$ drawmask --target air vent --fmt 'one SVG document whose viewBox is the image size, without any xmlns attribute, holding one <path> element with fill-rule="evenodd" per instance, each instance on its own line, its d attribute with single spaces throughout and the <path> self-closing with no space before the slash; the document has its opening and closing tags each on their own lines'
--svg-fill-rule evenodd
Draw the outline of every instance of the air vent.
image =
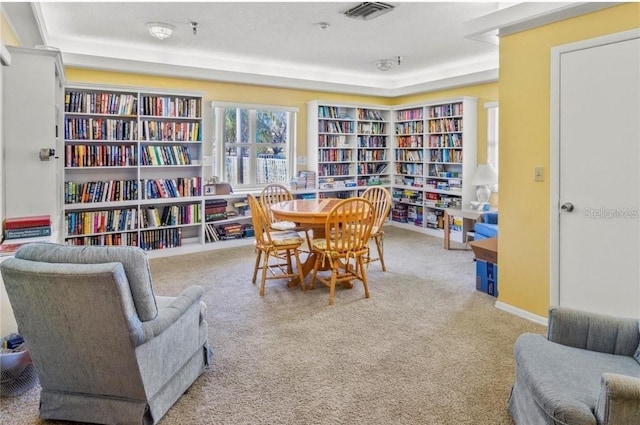
<svg viewBox="0 0 640 425">
<path fill-rule="evenodd" d="M 377 17 L 394 9 L 396 7 L 387 3 L 377 2 L 364 2 L 343 12 L 344 15 L 351 18 L 367 21 Z"/>
</svg>

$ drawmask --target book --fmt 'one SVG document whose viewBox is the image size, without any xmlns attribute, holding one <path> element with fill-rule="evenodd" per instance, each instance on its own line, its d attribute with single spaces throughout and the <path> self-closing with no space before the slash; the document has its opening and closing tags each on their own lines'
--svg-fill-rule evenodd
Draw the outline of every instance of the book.
<svg viewBox="0 0 640 425">
<path fill-rule="evenodd" d="M 12 239 L 16 239 L 36 237 L 43 236 L 51 236 L 51 226 L 41 226 L 39 227 L 34 227 L 14 229 L 8 229 L 4 231 L 4 236 L 6 240 Z"/>
<path fill-rule="evenodd" d="M 4 230 L 15 229 L 30 228 L 37 227 L 50 226 L 51 224 L 50 215 L 39 215 L 37 216 L 32 216 L 9 218 L 5 219 L 4 226 Z"/>
</svg>

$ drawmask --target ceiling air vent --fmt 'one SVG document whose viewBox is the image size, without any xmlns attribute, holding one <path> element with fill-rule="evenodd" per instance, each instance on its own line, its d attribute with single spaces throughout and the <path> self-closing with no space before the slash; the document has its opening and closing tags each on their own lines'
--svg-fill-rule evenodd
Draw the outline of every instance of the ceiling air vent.
<svg viewBox="0 0 640 425">
<path fill-rule="evenodd" d="M 396 7 L 387 3 L 377 2 L 364 2 L 343 12 L 342 12 L 345 16 L 356 19 L 367 21 L 379 16 L 392 10 Z"/>
</svg>

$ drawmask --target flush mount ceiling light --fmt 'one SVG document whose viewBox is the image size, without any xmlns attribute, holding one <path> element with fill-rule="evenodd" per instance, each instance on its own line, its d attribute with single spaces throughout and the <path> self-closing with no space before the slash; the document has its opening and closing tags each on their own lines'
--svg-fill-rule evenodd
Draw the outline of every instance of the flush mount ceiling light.
<svg viewBox="0 0 640 425">
<path fill-rule="evenodd" d="M 391 69 L 394 64 L 401 65 L 402 61 L 402 56 L 397 56 L 393 59 L 381 59 L 376 61 L 375 64 L 378 70 L 383 71 L 387 71 Z"/>
<path fill-rule="evenodd" d="M 330 28 L 331 26 L 331 24 L 327 22 L 319 22 L 315 25 L 322 30 L 326 30 Z"/>
<path fill-rule="evenodd" d="M 169 24 L 158 22 L 151 22 L 147 24 L 150 35 L 159 40 L 165 40 L 171 36 L 175 27 Z"/>
<path fill-rule="evenodd" d="M 383 71 L 387 71 L 391 69 L 394 63 L 394 61 L 390 59 L 382 59 L 376 61 L 375 64 L 378 70 Z"/>
</svg>

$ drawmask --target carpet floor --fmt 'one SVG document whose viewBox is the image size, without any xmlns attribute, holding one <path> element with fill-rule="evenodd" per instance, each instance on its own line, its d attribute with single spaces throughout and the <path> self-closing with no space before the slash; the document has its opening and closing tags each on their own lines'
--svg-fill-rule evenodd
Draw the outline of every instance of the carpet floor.
<svg viewBox="0 0 640 425">
<path fill-rule="evenodd" d="M 371 298 L 365 300 L 362 284 L 356 281 L 352 289 L 337 288 L 334 306 L 328 306 L 328 289 L 320 284 L 313 291 L 288 288 L 283 280 L 268 281 L 265 296 L 259 297 L 258 286 L 251 283 L 254 257 L 253 247 L 248 246 L 150 260 L 155 291 L 159 295 L 176 295 L 185 287 L 196 284 L 204 287 L 210 343 L 214 350 L 213 364 L 174 405 L 161 421 L 161 425 L 186 424 L 359 424 L 508 425 L 512 423 L 505 408 L 514 376 L 513 343 L 522 332 L 544 333 L 547 328 L 494 308 L 495 298 L 475 290 L 475 265 L 471 251 L 460 250 L 444 251 L 442 240 L 391 226 L 386 230 L 385 255 L 388 271 L 382 273 L 379 263 L 372 263 L 368 269 Z M 38 418 L 39 386 L 20 396 L 0 399 L 0 421 L 5 425 L 27 425 L 52 423 Z"/>
</svg>

